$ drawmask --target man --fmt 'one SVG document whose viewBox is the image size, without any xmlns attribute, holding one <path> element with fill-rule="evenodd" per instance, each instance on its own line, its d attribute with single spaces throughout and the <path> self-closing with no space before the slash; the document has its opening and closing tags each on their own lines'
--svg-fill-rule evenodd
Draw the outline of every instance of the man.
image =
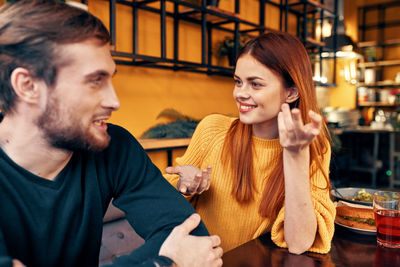
<svg viewBox="0 0 400 267">
<path fill-rule="evenodd" d="M 164 180 L 137 141 L 126 131 L 120 127 L 106 123 L 112 112 L 118 109 L 120 104 L 111 82 L 117 69 L 109 51 L 109 33 L 99 20 L 85 11 L 64 4 L 54 0 L 23 0 L 13 4 L 6 4 L 0 8 L 0 101 L 3 117 L 0 128 L 0 266 L 97 266 L 102 232 L 102 219 L 110 201 L 125 212 L 128 220 L 137 232 L 146 240 L 145 244 L 128 255 L 120 257 L 113 263 L 117 266 L 168 266 L 174 264 L 181 266 L 222 266 L 222 252 L 218 236 L 209 236 L 205 228 L 198 215 L 191 215 L 194 211 L 188 202 Z"/>
</svg>

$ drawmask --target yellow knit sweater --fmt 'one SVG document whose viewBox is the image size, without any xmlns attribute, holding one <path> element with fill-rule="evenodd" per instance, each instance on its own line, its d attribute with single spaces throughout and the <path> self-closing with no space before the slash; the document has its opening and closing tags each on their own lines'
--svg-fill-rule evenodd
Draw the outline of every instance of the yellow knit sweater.
<svg viewBox="0 0 400 267">
<path fill-rule="evenodd" d="M 277 217 L 274 221 L 261 217 L 258 212 L 264 181 L 269 175 L 277 161 L 279 153 L 282 149 L 278 139 L 268 140 L 253 137 L 254 148 L 253 152 L 255 183 L 257 191 L 254 200 L 246 204 L 239 204 L 231 194 L 232 184 L 232 176 L 230 170 L 223 168 L 221 162 L 223 142 L 228 129 L 234 119 L 226 116 L 214 114 L 206 117 L 198 124 L 189 146 L 183 157 L 176 159 L 178 165 L 190 164 L 204 170 L 209 164 L 212 168 L 211 186 L 209 190 L 191 199 L 193 205 L 202 218 L 210 233 L 220 235 L 222 242 L 222 247 L 225 252 L 261 235 L 266 232 L 270 231 L 273 242 L 280 247 L 287 247 L 284 238 L 283 222 L 284 218 L 284 206 L 280 211 Z M 334 229 L 335 208 L 330 198 L 328 189 L 321 189 L 327 186 L 321 171 L 315 171 L 313 164 L 309 171 L 314 174 L 310 183 L 321 187 L 311 186 L 312 199 L 318 223 L 317 235 L 314 244 L 308 251 L 326 253 L 330 250 Z M 176 187 L 179 176 L 165 174 L 166 179 Z M 330 151 L 324 156 L 323 165 L 328 172 L 330 159 Z"/>
</svg>

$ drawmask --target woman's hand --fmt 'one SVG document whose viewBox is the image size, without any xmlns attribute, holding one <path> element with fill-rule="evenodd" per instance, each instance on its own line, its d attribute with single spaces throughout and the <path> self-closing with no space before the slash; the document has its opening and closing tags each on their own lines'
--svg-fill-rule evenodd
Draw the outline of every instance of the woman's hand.
<svg viewBox="0 0 400 267">
<path fill-rule="evenodd" d="M 182 166 L 170 167 L 166 167 L 166 173 L 171 174 L 179 174 L 180 178 L 177 185 L 178 190 L 183 194 L 189 195 L 200 194 L 209 189 L 210 185 L 211 173 L 211 167 L 209 166 L 205 169 L 201 170 L 196 167 L 192 165 L 180 165 Z"/>
<path fill-rule="evenodd" d="M 278 123 L 280 142 L 282 147 L 290 151 L 297 151 L 301 150 L 310 144 L 319 133 L 321 128 L 322 122 L 322 117 L 318 114 L 310 110 L 309 114 L 311 122 L 304 125 L 301 116 L 300 111 L 296 108 L 290 110 L 288 103 L 284 103 L 281 107 L 281 111 L 278 115 Z"/>
</svg>

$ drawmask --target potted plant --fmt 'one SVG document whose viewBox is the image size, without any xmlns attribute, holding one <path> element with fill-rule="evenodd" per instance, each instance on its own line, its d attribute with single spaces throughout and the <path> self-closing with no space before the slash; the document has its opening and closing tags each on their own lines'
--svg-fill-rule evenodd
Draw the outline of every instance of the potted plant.
<svg viewBox="0 0 400 267">
<path fill-rule="evenodd" d="M 229 66 L 234 66 L 236 61 L 235 45 L 235 41 L 234 38 L 230 37 L 225 37 L 225 39 L 220 42 L 217 43 L 217 45 L 216 54 L 217 58 L 221 58 L 225 56 L 228 56 Z M 239 50 L 243 47 L 246 41 L 245 37 L 240 37 L 239 40 Z"/>
</svg>

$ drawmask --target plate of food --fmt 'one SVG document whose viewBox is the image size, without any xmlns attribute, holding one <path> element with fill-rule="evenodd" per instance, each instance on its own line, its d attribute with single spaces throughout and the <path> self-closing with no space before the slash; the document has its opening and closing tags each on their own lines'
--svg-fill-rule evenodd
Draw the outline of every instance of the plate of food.
<svg viewBox="0 0 400 267">
<path fill-rule="evenodd" d="M 336 206 L 336 214 L 335 223 L 340 226 L 344 227 L 354 232 L 361 234 L 376 235 L 376 228 L 373 208 L 368 206 L 362 205 L 353 204 L 345 202 L 339 201 Z"/>
<path fill-rule="evenodd" d="M 367 206 L 371 206 L 373 205 L 372 198 L 373 193 L 377 191 L 376 189 L 360 188 L 351 187 L 348 187 L 344 188 L 340 188 L 332 189 L 331 191 L 331 195 L 335 197 L 335 199 L 339 201 L 340 200 L 345 202 L 363 205 Z"/>
</svg>

